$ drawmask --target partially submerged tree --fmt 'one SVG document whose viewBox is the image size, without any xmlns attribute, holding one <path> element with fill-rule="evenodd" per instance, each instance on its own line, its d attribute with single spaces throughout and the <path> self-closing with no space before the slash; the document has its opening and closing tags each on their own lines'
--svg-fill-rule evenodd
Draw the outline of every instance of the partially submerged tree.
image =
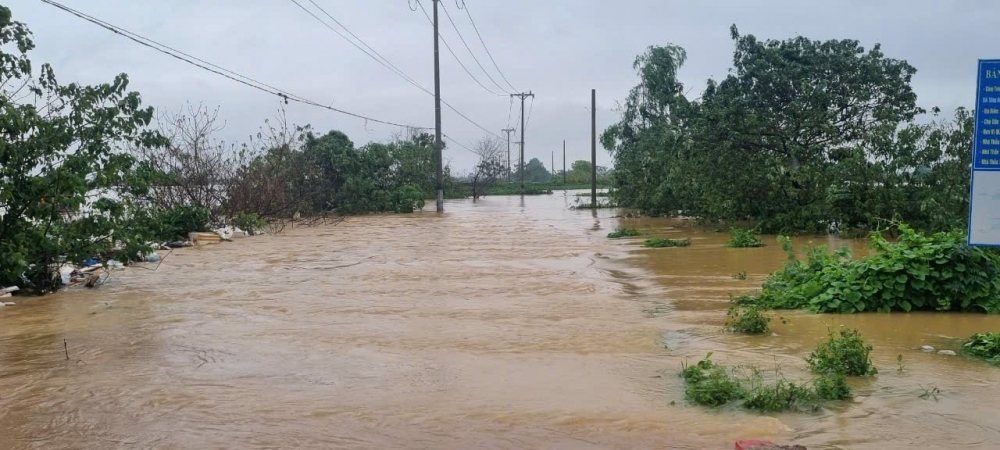
<svg viewBox="0 0 1000 450">
<path fill-rule="evenodd" d="M 61 281 L 51 265 L 61 260 L 79 261 L 97 254 L 128 260 L 149 249 L 150 224 L 136 220 L 146 215 L 138 214 L 139 200 L 148 193 L 152 171 L 121 148 L 128 145 L 156 148 L 165 144 L 163 137 L 147 128 L 153 117 L 153 108 L 143 107 L 138 93 L 128 91 L 128 77 L 123 73 L 109 83 L 93 86 L 59 84 L 50 66 L 44 64 L 36 73 L 28 56 L 34 46 L 29 29 L 22 23 L 13 21 L 9 8 L 0 6 L 0 146 L 0 285 L 20 285 L 25 292 L 39 293 L 55 290 Z"/>
<path fill-rule="evenodd" d="M 478 158 L 476 165 L 469 176 L 473 200 L 483 197 L 493 185 L 507 174 L 507 169 L 505 157 L 506 153 L 505 147 L 499 139 L 484 138 L 475 143 L 474 151 Z"/>
</svg>

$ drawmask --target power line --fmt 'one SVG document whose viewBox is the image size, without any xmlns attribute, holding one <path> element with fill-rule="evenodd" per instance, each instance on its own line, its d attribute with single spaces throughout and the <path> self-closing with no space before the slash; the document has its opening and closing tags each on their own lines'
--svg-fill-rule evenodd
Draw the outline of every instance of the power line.
<svg viewBox="0 0 1000 450">
<path fill-rule="evenodd" d="M 321 18 L 306 8 L 296 0 L 290 0 L 297 6 L 336 34 L 391 71 L 430 96 L 434 96 L 434 93 L 421 85 L 408 75 L 371 47 L 325 10 L 317 4 L 313 0 L 309 0 L 313 5 L 342 28 L 359 42 L 371 51 L 371 53 L 362 48 L 356 43 L 334 28 Z M 480 124 L 470 118 L 443 99 L 441 101 L 444 105 L 464 119 L 481 130 L 498 138 L 500 137 Z M 486 90 L 496 95 L 501 95 L 494 92 Z M 428 14 L 424 11 L 425 16 Z"/>
<path fill-rule="evenodd" d="M 491 82 L 506 94 L 510 93 L 502 86 L 495 81 L 492 76 L 488 73 L 465 40 L 456 24 L 453 20 L 444 4 L 442 2 L 441 7 L 449 21 L 452 25 L 461 41 L 475 62 Z"/>
<path fill-rule="evenodd" d="M 455 59 L 462 68 L 478 85 L 491 94 L 498 96 L 503 96 L 506 94 L 501 94 L 494 91 L 485 86 L 462 62 L 444 38 L 439 33 L 438 36 L 449 52 Z M 429 22 L 433 25 L 433 21 L 421 2 L 417 0 L 417 4 Z"/>
<path fill-rule="evenodd" d="M 531 100 L 531 102 L 529 106 L 529 109 L 527 117 L 525 127 L 527 126 L 527 123 L 530 123 L 531 111 L 532 113 L 533 107 L 534 98 L 532 95 Z"/>
<path fill-rule="evenodd" d="M 51 0 L 40 0 L 43 2 L 92 23 L 144 46 L 162 53 L 189 64 L 247 86 L 283 98 L 285 102 L 292 101 L 317 107 L 373 122 L 405 128 L 414 129 L 430 129 L 432 128 L 407 125 L 379 119 L 343 110 L 315 102 L 261 82 L 170 47 L 94 17 L 68 7 Z"/>
<path fill-rule="evenodd" d="M 474 154 L 476 154 L 476 152 L 467 146 L 454 139 L 447 135 L 443 134 L 442 135 L 443 137 L 454 143 L 460 147 Z"/>
<path fill-rule="evenodd" d="M 512 85 L 507 79 L 499 67 L 488 48 L 473 19 L 464 0 L 460 0 L 462 5 L 458 8 L 465 10 L 468 17 L 483 47 L 495 68 L 501 77 L 513 91 L 517 92 L 518 90 L 512 86 Z M 458 5 L 458 0 L 456 0 L 456 5 Z"/>
</svg>

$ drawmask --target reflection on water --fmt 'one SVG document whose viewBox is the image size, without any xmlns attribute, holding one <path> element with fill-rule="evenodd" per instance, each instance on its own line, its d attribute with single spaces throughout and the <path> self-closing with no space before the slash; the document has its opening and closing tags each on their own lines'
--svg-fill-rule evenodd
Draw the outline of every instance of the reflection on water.
<svg viewBox="0 0 1000 450">
<path fill-rule="evenodd" d="M 1000 328 L 1000 317 L 956 314 L 872 314 L 841 316 L 783 313 L 788 324 L 774 323 L 775 337 L 743 337 L 720 333 L 728 294 L 751 291 L 787 258 L 775 243 L 761 249 L 726 249 L 724 234 L 693 231 L 662 219 L 616 219 L 613 211 L 569 210 L 576 198 L 561 192 L 549 196 L 448 202 L 446 214 L 359 217 L 333 227 L 290 230 L 281 235 L 249 238 L 230 244 L 174 251 L 155 272 L 133 269 L 117 273 L 112 283 L 99 289 L 65 292 L 0 310 L 0 449 L 194 448 L 488 448 L 492 449 L 729 448 L 737 438 L 764 438 L 822 448 L 990 448 L 1000 436 L 991 406 L 1000 400 L 998 370 L 963 358 L 921 353 L 921 344 L 956 350 L 961 336 Z M 807 378 L 802 358 L 828 330 L 843 325 L 856 327 L 874 343 L 878 378 L 855 382 L 856 402 L 835 404 L 818 414 L 757 415 L 733 409 L 714 411 L 687 405 L 676 373 L 681 363 L 714 351 L 718 362 L 780 367 L 789 378 Z M 643 228 L 663 237 L 691 237 L 691 248 L 645 250 L 640 239 L 607 240 L 604 235 L 618 226 Z M 940 389 L 938 400 L 919 398 L 919 394 L 932 385 Z M 898 354 L 904 355 L 905 371 L 895 371 Z M 746 269 L 749 280 L 735 280 L 731 275 Z M 813 243 L 842 244 L 823 238 Z"/>
</svg>

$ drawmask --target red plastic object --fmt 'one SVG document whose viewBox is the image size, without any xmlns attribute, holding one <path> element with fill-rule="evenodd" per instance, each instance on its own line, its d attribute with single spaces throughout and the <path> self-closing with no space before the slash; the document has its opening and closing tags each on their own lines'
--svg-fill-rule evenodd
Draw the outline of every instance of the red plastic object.
<svg viewBox="0 0 1000 450">
<path fill-rule="evenodd" d="M 750 440 L 739 440 L 735 442 L 735 450 L 765 450 L 777 448 L 776 444 L 768 441 Z"/>
</svg>

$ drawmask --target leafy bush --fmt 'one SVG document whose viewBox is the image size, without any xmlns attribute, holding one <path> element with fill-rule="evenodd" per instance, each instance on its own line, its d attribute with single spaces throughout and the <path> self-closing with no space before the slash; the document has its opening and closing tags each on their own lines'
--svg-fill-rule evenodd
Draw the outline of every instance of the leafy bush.
<svg viewBox="0 0 1000 450">
<path fill-rule="evenodd" d="M 625 237 L 631 237 L 642 236 L 643 233 L 633 228 L 629 228 L 625 229 L 621 228 L 616 228 L 615 230 L 607 235 L 608 238 L 613 239 Z"/>
<path fill-rule="evenodd" d="M 733 401 L 740 401 L 743 408 L 771 412 L 790 410 L 816 410 L 823 400 L 838 400 L 850 398 L 851 392 L 842 375 L 826 375 L 812 382 L 812 386 L 807 383 L 788 382 L 777 368 L 774 372 L 774 381 L 766 381 L 761 371 L 754 367 L 738 368 L 732 371 L 711 361 L 712 352 L 694 365 L 684 365 L 680 373 L 685 382 L 685 397 L 694 403 L 707 406 L 721 406 Z"/>
<path fill-rule="evenodd" d="M 400 213 L 412 213 L 414 210 L 423 208 L 425 204 L 424 196 L 419 187 L 412 185 L 406 185 L 394 191 L 391 197 L 391 202 L 393 206 L 393 211 Z"/>
<path fill-rule="evenodd" d="M 267 226 L 267 221 L 261 218 L 255 213 L 248 213 L 240 211 L 231 220 L 232 225 L 245 231 L 247 234 L 252 235 L 261 230 Z"/>
<path fill-rule="evenodd" d="M 156 236 L 159 240 L 166 241 L 181 239 L 186 239 L 190 232 L 199 232 L 208 231 L 210 213 L 208 209 L 197 206 L 187 205 L 170 209 L 158 211 L 155 217 L 154 227 L 156 230 Z"/>
<path fill-rule="evenodd" d="M 749 334 L 765 334 L 770 332 L 769 323 L 772 318 L 763 314 L 757 306 L 750 306 L 742 308 L 732 304 L 727 313 L 727 320 L 725 324 L 725 330 L 736 333 Z"/>
<path fill-rule="evenodd" d="M 765 246 L 764 242 L 751 230 L 743 229 L 732 227 L 730 230 L 730 235 L 727 246 L 731 248 L 748 248 L 761 247 Z"/>
<path fill-rule="evenodd" d="M 865 311 L 907 311 L 915 310 L 1000 312 L 1000 270 L 996 254 L 984 249 L 967 246 L 965 232 L 956 231 L 925 236 L 904 225 L 899 225 L 900 237 L 894 244 L 878 233 L 872 233 L 872 246 L 878 253 L 874 256 L 860 260 L 853 260 L 845 248 L 829 254 L 824 246 L 809 250 L 807 262 L 796 261 L 787 240 L 784 247 L 790 252 L 790 260 L 783 269 L 771 274 L 756 302 L 764 307 L 786 309 L 807 308 L 815 312 L 851 313 Z"/>
<path fill-rule="evenodd" d="M 840 329 L 839 336 L 831 330 L 827 341 L 819 344 L 816 349 L 805 358 L 807 362 L 813 372 L 825 374 L 837 374 L 849 376 L 872 376 L 878 373 L 869 356 L 874 347 L 867 343 L 858 331 L 849 329 Z"/>
<path fill-rule="evenodd" d="M 1000 365 L 1000 333 L 989 332 L 974 334 L 963 343 L 961 351 L 963 354 L 982 359 L 994 365 Z"/>
<path fill-rule="evenodd" d="M 657 248 L 680 247 L 686 247 L 691 245 L 691 239 L 676 240 L 663 238 L 653 238 L 645 240 L 644 246 L 648 248 Z"/>
<path fill-rule="evenodd" d="M 686 382 L 685 393 L 686 398 L 697 404 L 709 406 L 720 406 L 739 398 L 744 394 L 744 389 L 737 381 L 732 378 L 725 368 L 714 363 L 710 359 L 713 353 L 709 353 L 706 358 L 691 366 L 687 365 L 682 368 L 680 375 Z"/>
<path fill-rule="evenodd" d="M 844 400 L 852 398 L 851 390 L 846 381 L 846 377 L 842 374 L 825 374 L 813 382 L 813 388 L 819 398 L 826 400 Z"/>
</svg>

